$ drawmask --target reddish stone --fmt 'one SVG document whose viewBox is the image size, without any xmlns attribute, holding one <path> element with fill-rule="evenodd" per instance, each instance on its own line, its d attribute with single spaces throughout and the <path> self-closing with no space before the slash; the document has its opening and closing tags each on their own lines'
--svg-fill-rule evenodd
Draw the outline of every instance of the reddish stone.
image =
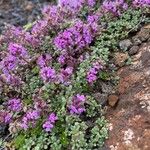
<svg viewBox="0 0 150 150">
<path fill-rule="evenodd" d="M 112 107 L 114 107 L 117 103 L 119 99 L 120 98 L 116 95 L 109 95 L 108 100 L 108 104 Z"/>
</svg>

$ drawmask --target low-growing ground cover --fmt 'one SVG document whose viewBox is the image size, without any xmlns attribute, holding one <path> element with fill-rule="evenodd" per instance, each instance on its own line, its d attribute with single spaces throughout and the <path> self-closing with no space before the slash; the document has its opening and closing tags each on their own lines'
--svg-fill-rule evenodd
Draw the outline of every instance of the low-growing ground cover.
<svg viewBox="0 0 150 150">
<path fill-rule="evenodd" d="M 23 28 L 19 27 L 9 26 L 0 39 L 1 56 L 0 67 L 0 93 L 0 103 L 2 103 L 0 114 L 0 122 L 8 126 L 10 131 L 9 140 L 6 138 L 1 141 L 1 147 L 9 147 L 10 149 L 27 150 L 33 149 L 38 150 L 48 149 L 57 150 L 70 149 L 74 150 L 83 149 L 100 149 L 103 145 L 106 138 L 108 137 L 107 122 L 104 116 L 104 112 L 103 108 L 95 98 L 93 93 L 102 92 L 97 81 L 105 81 L 114 83 L 114 77 L 112 74 L 116 69 L 110 60 L 114 51 L 118 51 L 118 41 L 128 36 L 129 33 L 137 30 L 140 24 L 143 24 L 148 21 L 147 15 L 150 3 L 149 0 L 140 1 L 136 0 L 124 2 L 123 0 L 109 1 L 100 2 L 91 0 L 78 0 L 73 1 L 60 0 L 57 5 L 46 6 L 43 10 L 41 19 L 32 24 L 28 24 Z"/>
</svg>

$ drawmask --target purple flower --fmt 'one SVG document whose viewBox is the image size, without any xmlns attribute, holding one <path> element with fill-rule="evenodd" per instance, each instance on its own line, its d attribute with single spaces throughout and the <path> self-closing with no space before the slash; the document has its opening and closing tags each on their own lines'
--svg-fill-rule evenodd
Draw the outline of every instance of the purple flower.
<svg viewBox="0 0 150 150">
<path fill-rule="evenodd" d="M 12 115 L 10 113 L 6 113 L 4 116 L 4 122 L 6 123 L 10 123 L 11 119 L 12 119 Z"/>
<path fill-rule="evenodd" d="M 27 55 L 27 51 L 22 45 L 15 43 L 10 43 L 8 47 L 8 49 L 11 55 L 17 57 L 25 57 Z"/>
<path fill-rule="evenodd" d="M 58 61 L 61 65 L 65 64 L 66 56 L 64 55 L 60 55 L 58 58 Z"/>
<path fill-rule="evenodd" d="M 31 34 L 32 33 L 26 32 L 24 36 L 23 40 L 25 44 L 30 46 L 37 47 L 39 46 L 41 41 L 40 42 L 39 38 L 36 37 Z"/>
<path fill-rule="evenodd" d="M 46 101 L 45 101 L 41 99 L 36 98 L 37 99 L 34 99 L 34 106 L 35 109 L 41 111 L 46 108 L 47 108 L 47 104 Z M 33 98 L 37 97 L 36 96 L 34 97 Z"/>
<path fill-rule="evenodd" d="M 37 22 L 33 27 L 31 33 L 35 36 L 37 37 L 46 35 L 48 31 L 48 21 L 44 20 L 41 20 L 37 21 Z"/>
<path fill-rule="evenodd" d="M 94 74 L 90 73 L 87 75 L 87 79 L 90 84 L 91 84 L 95 81 L 97 80 L 97 76 Z"/>
<path fill-rule="evenodd" d="M 50 132 L 54 126 L 50 121 L 46 121 L 43 125 L 43 127 L 46 132 Z"/>
<path fill-rule="evenodd" d="M 68 80 L 72 74 L 73 72 L 73 67 L 68 67 L 65 69 L 61 69 L 61 71 L 59 75 L 59 81 L 62 83 L 67 82 L 65 81 L 69 81 Z"/>
<path fill-rule="evenodd" d="M 48 119 L 51 123 L 55 123 L 56 121 L 57 119 L 58 121 L 58 117 L 54 114 L 56 113 L 51 113 L 48 118 Z"/>
<path fill-rule="evenodd" d="M 79 52 L 81 51 L 91 43 L 97 31 L 97 26 L 93 24 L 85 24 L 81 21 L 77 21 L 73 26 L 67 29 L 63 32 L 59 33 L 57 37 L 55 37 L 54 42 L 55 46 L 60 50 L 65 50 L 72 54 L 79 51 Z"/>
<path fill-rule="evenodd" d="M 76 96 L 77 100 L 81 102 L 85 102 L 86 99 L 84 95 L 77 94 Z"/>
<path fill-rule="evenodd" d="M 84 0 L 72 0 L 74 1 L 70 0 L 59 0 L 58 3 L 59 6 L 64 7 L 65 7 L 72 10 L 72 11 L 76 11 L 80 10 L 80 9 L 83 5 L 84 4 Z"/>
<path fill-rule="evenodd" d="M 36 110 L 28 110 L 25 115 L 24 115 L 20 124 L 21 128 L 24 128 L 22 129 L 26 130 L 31 126 L 35 126 L 36 122 L 36 119 L 37 121 L 40 117 L 40 111 Z"/>
<path fill-rule="evenodd" d="M 99 16 L 97 15 L 89 15 L 87 19 L 88 23 L 91 23 L 89 24 L 93 23 L 98 22 L 99 18 Z"/>
<path fill-rule="evenodd" d="M 17 61 L 16 57 L 12 56 L 13 55 L 9 55 L 3 59 L 0 63 L 0 69 L 2 69 L 3 73 L 7 75 L 10 74 L 8 73 L 15 69 L 17 65 Z"/>
<path fill-rule="evenodd" d="M 52 59 L 51 55 L 47 54 L 44 54 L 42 55 L 38 58 L 37 63 L 41 68 L 45 67 L 49 67 L 48 66 L 50 63 Z"/>
<path fill-rule="evenodd" d="M 95 80 L 96 82 L 97 79 L 97 75 L 101 68 L 102 69 L 103 68 L 101 64 L 100 66 L 100 63 L 96 62 L 94 64 L 93 62 L 92 68 L 90 68 L 87 74 L 87 79 L 88 83 L 93 84 Z"/>
<path fill-rule="evenodd" d="M 139 7 L 150 7 L 150 0 L 133 0 L 132 4 L 134 5 L 132 6 Z"/>
<path fill-rule="evenodd" d="M 12 119 L 12 114 L 9 113 L 9 112 L 2 110 L 0 110 L 0 123 L 10 123 Z"/>
<path fill-rule="evenodd" d="M 27 130 L 29 127 L 27 123 L 23 122 L 20 124 L 20 126 L 23 130 Z"/>
<path fill-rule="evenodd" d="M 88 4 L 90 7 L 94 7 L 95 3 L 96 5 L 96 0 L 88 0 Z"/>
<path fill-rule="evenodd" d="M 48 118 L 43 125 L 43 127 L 46 132 L 50 132 L 54 126 L 55 122 L 59 119 L 58 118 L 55 114 L 56 113 L 51 113 Z"/>
<path fill-rule="evenodd" d="M 7 84 L 9 84 L 15 86 L 19 86 L 21 83 L 21 79 L 17 76 L 8 74 L 6 80 Z"/>
<path fill-rule="evenodd" d="M 45 67 L 41 69 L 40 74 L 42 79 L 46 82 L 50 82 L 55 80 L 56 78 L 56 74 L 55 70 L 50 67 Z"/>
<path fill-rule="evenodd" d="M 22 104 L 20 99 L 14 98 L 15 99 L 10 99 L 8 102 L 8 108 L 13 111 L 20 112 L 22 108 Z"/>
<path fill-rule="evenodd" d="M 48 21 L 47 22 L 47 26 L 52 29 L 56 30 L 63 21 L 64 23 L 64 17 L 67 15 L 63 12 L 62 8 L 61 10 L 58 6 L 51 5 L 47 5 L 49 6 L 45 6 L 43 10 L 42 11 L 42 12 L 44 16 L 44 20 Z"/>
<path fill-rule="evenodd" d="M 57 6 L 53 6 L 49 5 L 47 7 L 46 5 L 42 11 L 42 14 L 47 17 L 53 19 L 51 18 L 55 18 L 57 15 L 58 11 L 58 7 Z"/>
<path fill-rule="evenodd" d="M 106 0 L 103 2 L 102 9 L 105 11 L 103 12 L 109 13 L 107 12 L 114 13 L 112 14 L 119 16 L 117 15 L 121 15 L 121 10 L 126 10 L 128 6 L 127 3 L 124 2 L 124 0 L 116 0 L 114 1 Z"/>
<path fill-rule="evenodd" d="M 28 120 L 36 120 L 40 118 L 40 112 L 36 110 L 32 110 L 28 112 L 27 112 L 26 116 Z"/>
<path fill-rule="evenodd" d="M 73 97 L 71 105 L 69 107 L 70 113 L 73 114 L 79 114 L 79 115 L 85 111 L 85 109 L 84 105 L 86 98 L 84 95 L 77 94 L 77 95 Z"/>
</svg>

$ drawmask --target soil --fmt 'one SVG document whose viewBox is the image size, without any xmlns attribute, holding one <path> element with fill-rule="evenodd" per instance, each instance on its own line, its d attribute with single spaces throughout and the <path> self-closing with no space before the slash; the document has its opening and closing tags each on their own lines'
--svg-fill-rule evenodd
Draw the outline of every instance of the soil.
<svg viewBox="0 0 150 150">
<path fill-rule="evenodd" d="M 143 36 L 145 38 L 146 36 L 141 34 L 143 29 L 147 35 L 147 39 L 139 46 L 138 53 L 131 57 L 132 61 L 131 65 L 120 68 L 117 73 L 120 79 L 117 92 L 119 95 L 119 100 L 118 105 L 114 108 L 109 108 L 106 116 L 109 122 L 109 127 L 110 131 L 109 134 L 109 138 L 106 142 L 106 146 L 108 150 L 149 150 L 150 148 L 150 117 L 149 119 L 150 111 L 150 24 L 141 29 L 141 31 L 135 35 L 139 37 Z"/>
</svg>

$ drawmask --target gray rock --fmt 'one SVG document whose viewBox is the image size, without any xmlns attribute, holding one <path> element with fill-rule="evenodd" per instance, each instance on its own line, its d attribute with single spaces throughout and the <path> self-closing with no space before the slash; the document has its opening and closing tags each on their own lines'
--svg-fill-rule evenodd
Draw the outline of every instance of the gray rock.
<svg viewBox="0 0 150 150">
<path fill-rule="evenodd" d="M 139 37 L 142 42 L 146 42 L 144 41 L 148 40 L 149 36 L 150 38 L 150 33 L 149 29 L 141 29 L 141 30 L 138 34 Z"/>
<path fill-rule="evenodd" d="M 138 52 L 139 48 L 139 46 L 135 46 L 131 47 L 129 51 L 129 55 L 134 55 Z"/>
<path fill-rule="evenodd" d="M 102 82 L 101 84 L 102 92 L 108 94 L 112 93 L 113 91 L 113 86 L 109 83 Z"/>
<path fill-rule="evenodd" d="M 136 45 L 140 45 L 142 42 L 139 37 L 135 36 L 132 38 L 133 45 L 138 46 Z"/>
<path fill-rule="evenodd" d="M 121 50 L 126 51 L 133 45 L 131 41 L 128 39 L 124 39 L 126 40 L 123 40 L 119 42 L 119 46 Z"/>
<path fill-rule="evenodd" d="M 96 93 L 93 95 L 94 97 L 97 101 L 102 107 L 105 106 L 106 106 L 107 102 L 108 94 Z"/>
</svg>

